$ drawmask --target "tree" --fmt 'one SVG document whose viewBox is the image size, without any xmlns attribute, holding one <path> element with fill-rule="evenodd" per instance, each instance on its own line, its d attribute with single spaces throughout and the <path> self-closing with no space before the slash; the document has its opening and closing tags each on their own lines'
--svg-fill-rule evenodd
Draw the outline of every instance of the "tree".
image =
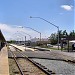
<svg viewBox="0 0 75 75">
<path fill-rule="evenodd" d="M 66 30 L 63 31 L 63 36 L 68 36 L 68 34 Z"/>
<path fill-rule="evenodd" d="M 49 39 L 52 45 L 53 44 L 57 44 L 57 34 L 56 33 L 52 33 L 50 37 L 49 38 Z"/>
<path fill-rule="evenodd" d="M 59 44 L 61 41 L 61 37 L 62 39 L 65 35 L 65 37 L 70 36 L 75 36 L 75 34 L 74 30 L 72 31 L 68 34 L 66 30 L 62 31 L 63 30 L 59 30 Z M 52 33 L 49 38 L 49 39 L 52 45 L 53 44 L 57 44 L 58 40 L 58 34 L 54 33 Z"/>
<path fill-rule="evenodd" d="M 9 43 L 15 43 L 15 40 L 11 40 L 9 41 L 7 42 Z"/>
<path fill-rule="evenodd" d="M 75 36 L 75 34 L 74 30 L 70 32 L 69 35 L 70 36 Z"/>
</svg>

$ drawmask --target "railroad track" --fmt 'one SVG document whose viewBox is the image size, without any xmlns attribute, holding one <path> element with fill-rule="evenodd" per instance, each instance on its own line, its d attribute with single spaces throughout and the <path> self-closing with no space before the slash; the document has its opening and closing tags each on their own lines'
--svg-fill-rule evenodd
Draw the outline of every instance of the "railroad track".
<svg viewBox="0 0 75 75">
<path fill-rule="evenodd" d="M 19 63 L 18 62 L 14 53 L 13 52 L 12 50 L 11 52 L 12 54 L 15 62 L 18 68 L 21 75 L 25 75 L 24 74 L 21 68 Z"/>
<path fill-rule="evenodd" d="M 25 55 L 18 49 L 14 47 L 16 51 L 22 55 L 22 57 L 23 57 L 25 58 L 21 58 L 21 61 L 23 59 L 25 62 L 30 63 L 32 63 L 28 65 L 32 65 L 31 68 L 32 68 L 34 64 L 35 67 L 39 69 L 39 74 L 32 74 L 32 75 L 49 75 L 54 75 L 55 73 L 51 71 L 44 66 L 30 59 Z M 12 50 L 11 52 L 12 54 L 15 62 L 18 68 L 21 75 L 25 75 L 25 72 L 26 72 L 28 71 L 23 71 L 22 68 L 22 66 L 23 62 L 20 66 L 20 64 L 17 57 L 14 55 L 16 55 Z M 30 73 L 26 75 L 31 75 Z"/>
</svg>

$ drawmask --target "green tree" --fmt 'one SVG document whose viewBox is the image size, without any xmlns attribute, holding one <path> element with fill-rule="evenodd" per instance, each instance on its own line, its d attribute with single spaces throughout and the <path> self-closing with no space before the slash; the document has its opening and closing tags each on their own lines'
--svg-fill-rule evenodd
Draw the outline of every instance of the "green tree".
<svg viewBox="0 0 75 75">
<path fill-rule="evenodd" d="M 56 33 L 52 33 L 50 37 L 49 38 L 49 39 L 52 45 L 53 44 L 57 44 L 57 34 Z"/>
<path fill-rule="evenodd" d="M 7 42 L 9 43 L 15 43 L 15 40 L 11 40 L 9 41 Z"/>
<path fill-rule="evenodd" d="M 75 36 L 75 34 L 74 30 L 72 31 L 68 34 L 66 30 L 62 31 L 63 30 L 59 30 L 59 44 L 61 41 L 61 37 L 62 39 L 65 35 L 65 37 L 70 36 Z M 49 39 L 52 45 L 53 44 L 57 44 L 58 40 L 58 34 L 56 33 L 52 33 L 49 38 Z"/>
<path fill-rule="evenodd" d="M 75 36 L 75 31 L 74 30 L 70 32 L 69 35 L 70 36 Z"/>
<path fill-rule="evenodd" d="M 61 33 L 63 33 L 63 36 L 68 36 L 68 34 L 66 30 L 65 30 Z"/>
</svg>

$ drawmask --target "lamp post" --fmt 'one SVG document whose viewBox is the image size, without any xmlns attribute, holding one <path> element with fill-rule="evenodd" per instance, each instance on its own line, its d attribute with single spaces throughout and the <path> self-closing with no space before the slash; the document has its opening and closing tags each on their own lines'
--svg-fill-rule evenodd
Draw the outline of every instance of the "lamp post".
<svg viewBox="0 0 75 75">
<path fill-rule="evenodd" d="M 38 31 L 30 27 L 29 27 L 23 26 L 25 27 L 20 27 L 22 28 L 26 27 L 24 28 L 28 28 L 40 34 L 40 43 L 41 41 L 41 32 Z"/>
<path fill-rule="evenodd" d="M 23 41 L 23 37 L 19 35 L 17 35 L 17 33 L 12 34 L 15 35 L 17 37 L 19 37 L 17 41 L 20 41 L 20 45 L 21 43 L 21 37 Z"/>
<path fill-rule="evenodd" d="M 24 32 L 21 32 L 29 36 L 30 38 L 31 41 L 31 35 L 28 34 Z M 24 34 L 18 33 L 22 35 Z M 19 32 L 18 30 L 17 32 Z"/>
<path fill-rule="evenodd" d="M 24 39 L 25 50 L 26 52 L 26 36 L 24 36 L 25 40 Z M 24 34 L 19 33 L 20 35 L 19 36 Z M 17 32 L 18 32 L 18 31 L 17 30 Z"/>
<path fill-rule="evenodd" d="M 31 35 L 27 34 L 28 33 L 23 32 L 24 34 L 19 33 L 19 34 L 24 35 L 25 34 L 29 36 L 31 41 Z M 25 39 L 26 41 L 26 37 L 25 35 Z M 18 30 L 17 32 L 19 32 Z M 30 44 L 31 46 L 31 43 Z M 26 48 L 25 49 L 26 51 Z"/>
<path fill-rule="evenodd" d="M 41 19 L 54 26 L 58 29 L 58 51 L 59 49 L 59 26 L 56 25 L 40 17 L 34 17 L 30 16 L 30 18 L 37 18 Z"/>
<path fill-rule="evenodd" d="M 26 35 L 25 37 L 25 52 L 26 50 Z"/>
</svg>

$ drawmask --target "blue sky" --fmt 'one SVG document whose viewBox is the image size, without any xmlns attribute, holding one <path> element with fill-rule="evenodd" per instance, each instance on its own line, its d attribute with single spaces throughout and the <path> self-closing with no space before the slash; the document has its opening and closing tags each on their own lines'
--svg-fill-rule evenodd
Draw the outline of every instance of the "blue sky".
<svg viewBox="0 0 75 75">
<path fill-rule="evenodd" d="M 30 19 L 29 17 L 31 16 L 36 17 L 40 17 L 45 19 L 49 21 L 58 26 L 59 26 L 60 30 L 67 30 L 69 32 L 73 30 L 74 30 L 74 0 L 0 0 L 0 28 L 3 32 L 6 38 L 10 38 L 10 34 L 13 34 L 13 28 L 16 26 L 23 26 L 23 27 L 25 26 L 30 27 L 37 30 L 42 33 L 42 37 L 46 37 L 50 36 L 51 33 L 57 32 L 57 28 L 42 20 L 37 18 L 34 18 Z M 36 35 L 35 33 L 33 36 L 35 37 Z M 27 31 L 26 33 L 28 33 Z M 32 32 L 31 36 L 32 34 L 33 34 Z"/>
</svg>

